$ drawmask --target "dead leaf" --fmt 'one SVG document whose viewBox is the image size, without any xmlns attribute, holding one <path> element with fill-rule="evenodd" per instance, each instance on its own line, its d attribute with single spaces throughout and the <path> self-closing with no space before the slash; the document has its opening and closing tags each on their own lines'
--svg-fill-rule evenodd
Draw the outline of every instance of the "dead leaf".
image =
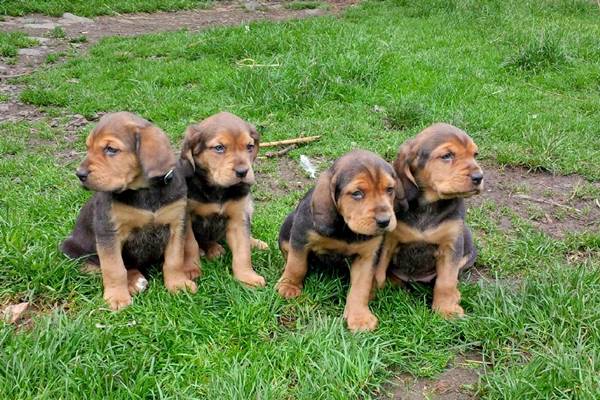
<svg viewBox="0 0 600 400">
<path fill-rule="evenodd" d="M 3 317 L 5 321 L 11 324 L 15 324 L 22 316 L 24 312 L 29 308 L 29 302 L 24 302 L 19 304 L 9 305 L 3 309 Z"/>
</svg>

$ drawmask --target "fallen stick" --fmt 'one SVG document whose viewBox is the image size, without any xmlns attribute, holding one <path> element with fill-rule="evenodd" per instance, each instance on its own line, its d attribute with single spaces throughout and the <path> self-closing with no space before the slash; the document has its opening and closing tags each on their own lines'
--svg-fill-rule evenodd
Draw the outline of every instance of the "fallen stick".
<svg viewBox="0 0 600 400">
<path fill-rule="evenodd" d="M 321 136 L 319 135 L 315 135 L 317 136 L 299 137 L 301 138 L 288 139 L 279 141 L 260 143 L 260 147 L 272 147 L 286 145 L 296 144 L 307 143 L 318 140 Z"/>
<path fill-rule="evenodd" d="M 20 77 L 29 75 L 33 72 L 28 72 L 24 73 L 9 75 L 0 75 L 0 80 L 3 79 L 8 79 Z"/>
<path fill-rule="evenodd" d="M 264 158 L 273 158 L 282 156 L 286 154 L 290 151 L 296 148 L 297 146 L 296 144 L 292 144 L 278 151 L 269 152 L 265 153 Z"/>
<path fill-rule="evenodd" d="M 527 195 L 517 194 L 516 194 L 512 196 L 514 197 L 534 202 L 551 205 L 571 210 L 581 213 L 582 211 L 576 208 L 562 204 L 559 203 L 551 200 L 547 200 L 535 198 Z"/>
</svg>

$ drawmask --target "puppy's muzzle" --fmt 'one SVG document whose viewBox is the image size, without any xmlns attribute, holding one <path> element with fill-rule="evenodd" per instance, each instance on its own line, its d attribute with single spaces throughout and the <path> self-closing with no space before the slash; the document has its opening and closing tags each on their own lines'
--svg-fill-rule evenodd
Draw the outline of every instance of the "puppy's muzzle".
<svg viewBox="0 0 600 400">
<path fill-rule="evenodd" d="M 235 168 L 235 171 L 236 177 L 240 178 L 244 178 L 247 176 L 249 169 L 247 168 Z"/>
<path fill-rule="evenodd" d="M 483 173 L 480 171 L 478 171 L 471 174 L 471 179 L 472 183 L 474 186 L 478 186 L 482 183 L 483 179 Z"/>
<path fill-rule="evenodd" d="M 388 227 L 389 224 L 391 219 L 390 217 L 376 217 L 376 223 L 378 227 L 379 228 L 383 229 L 387 227 Z"/>
<path fill-rule="evenodd" d="M 89 171 L 82 169 L 77 169 L 75 173 L 78 178 L 82 183 L 86 182 L 87 179 L 89 175 Z"/>
</svg>

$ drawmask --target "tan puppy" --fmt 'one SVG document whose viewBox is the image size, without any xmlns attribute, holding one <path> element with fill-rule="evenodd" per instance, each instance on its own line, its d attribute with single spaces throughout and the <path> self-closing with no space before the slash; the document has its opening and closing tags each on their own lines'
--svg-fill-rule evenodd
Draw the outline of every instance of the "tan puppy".
<svg viewBox="0 0 600 400">
<path fill-rule="evenodd" d="M 183 238 L 186 215 L 186 188 L 184 176 L 176 166 L 176 159 L 171 149 L 167 136 L 158 128 L 147 121 L 131 113 L 121 112 L 104 115 L 86 140 L 87 154 L 76 173 L 83 186 L 96 192 L 81 210 L 72 235 L 62 243 L 61 250 L 70 258 L 83 258 L 89 263 L 100 266 L 103 278 L 105 300 L 114 311 L 131 304 L 131 295 L 144 289 L 147 283 L 140 270 L 164 259 L 163 269 L 165 286 L 173 292 L 186 288 L 195 291 L 197 287 L 183 268 Z"/>
<path fill-rule="evenodd" d="M 460 304 L 460 293 L 457 287 L 459 270 L 472 265 L 477 257 L 470 232 L 464 221 L 465 209 L 463 198 L 480 193 L 483 188 L 483 173 L 475 158 L 478 152 L 477 146 L 466 133 L 451 125 L 439 123 L 427 128 L 414 138 L 401 146 L 394 164 L 395 170 L 404 189 L 409 205 L 408 212 L 401 207 L 396 208 L 398 223 L 396 229 L 386 235 L 380 261 L 376 274 L 377 285 L 381 287 L 385 284 L 386 273 L 397 280 L 429 282 L 435 279 L 432 308 L 444 317 L 461 316 L 464 312 Z"/>
<path fill-rule="evenodd" d="M 251 245 L 266 250 L 267 243 L 251 238 L 250 229 L 253 207 L 250 193 L 251 187 L 255 182 L 253 163 L 258 153 L 260 135 L 253 126 L 231 113 L 221 112 L 187 128 L 181 154 L 182 159 L 187 160 L 194 170 L 193 174 L 187 178 L 188 192 L 188 207 L 191 217 L 187 230 L 185 247 L 186 257 L 199 258 L 201 248 L 208 257 L 215 257 L 223 253 L 223 248 L 218 242 L 225 239 L 232 252 L 233 259 L 232 266 L 234 278 L 249 286 L 265 286 L 265 280 L 253 270 L 251 262 Z"/>
<path fill-rule="evenodd" d="M 350 331 L 376 329 L 378 320 L 370 311 L 368 305 L 374 277 L 374 269 L 384 233 L 395 229 L 396 223 L 393 206 L 397 191 L 396 175 L 391 166 L 375 154 L 367 151 L 358 150 L 347 154 L 336 161 L 330 169 L 322 173 L 314 190 L 309 191 L 292 213 L 288 215 L 280 230 L 279 245 L 286 261 L 285 269 L 277 285 L 278 292 L 287 299 L 300 295 L 308 268 L 309 257 L 327 257 L 331 260 L 330 255 L 340 256 L 339 264 L 344 265 L 345 258 L 353 261 L 350 269 L 351 281 L 344 314 Z"/>
</svg>

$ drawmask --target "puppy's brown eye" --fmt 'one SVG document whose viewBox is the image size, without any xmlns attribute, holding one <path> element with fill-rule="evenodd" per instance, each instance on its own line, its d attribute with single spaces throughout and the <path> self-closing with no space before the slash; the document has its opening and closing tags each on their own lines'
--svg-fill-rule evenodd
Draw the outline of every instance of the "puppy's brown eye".
<svg viewBox="0 0 600 400">
<path fill-rule="evenodd" d="M 454 154 L 452 152 L 448 152 L 440 157 L 442 159 L 446 161 L 448 161 L 454 159 Z"/>
<path fill-rule="evenodd" d="M 352 191 L 351 195 L 354 200 L 362 200 L 364 197 L 364 193 L 362 191 L 358 190 L 353 192 Z"/>
<path fill-rule="evenodd" d="M 247 150 L 250 152 L 252 152 L 254 150 L 255 146 L 254 144 L 248 144 L 247 146 Z"/>
<path fill-rule="evenodd" d="M 394 193 L 394 187 L 389 187 L 386 189 L 386 193 L 389 195 L 395 194 Z"/>
<path fill-rule="evenodd" d="M 109 156 L 113 156 L 117 154 L 120 150 L 112 147 L 110 146 L 106 146 L 104 149 L 104 153 Z"/>
<path fill-rule="evenodd" d="M 476 153 L 475 151 L 474 156 L 476 159 L 479 155 L 479 153 L 477 152 Z"/>
<path fill-rule="evenodd" d="M 225 151 L 225 146 L 221 145 L 223 144 L 218 144 L 220 145 L 213 146 L 213 150 L 217 153 L 224 153 Z"/>
</svg>

